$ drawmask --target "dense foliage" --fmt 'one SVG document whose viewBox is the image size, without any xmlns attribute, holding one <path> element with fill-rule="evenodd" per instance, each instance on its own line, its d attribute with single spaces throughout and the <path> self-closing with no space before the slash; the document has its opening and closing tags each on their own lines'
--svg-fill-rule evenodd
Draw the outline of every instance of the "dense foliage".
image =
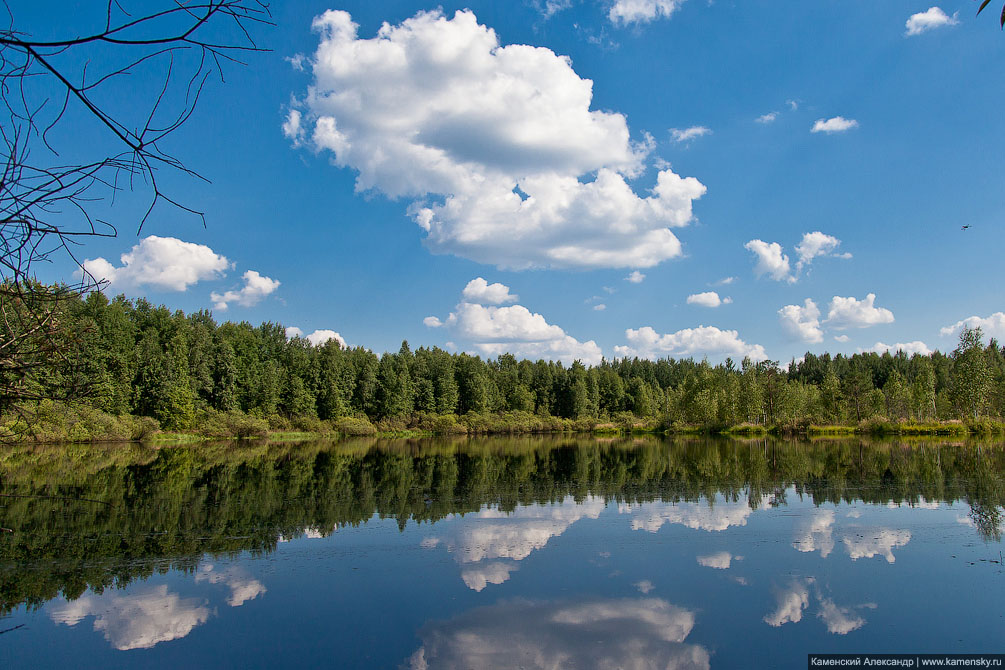
<svg viewBox="0 0 1005 670">
<path fill-rule="evenodd" d="M 746 423 L 793 428 L 810 424 L 848 424 L 866 421 L 980 421 L 1000 419 L 1005 413 L 1005 350 L 993 340 L 985 346 L 980 331 L 965 330 L 952 354 L 919 355 L 862 353 L 850 356 L 809 354 L 784 368 L 773 361 L 712 364 L 690 359 L 617 359 L 589 367 L 576 363 L 518 360 L 509 354 L 492 359 L 422 347 L 413 351 L 405 341 L 398 352 L 379 355 L 362 347 L 344 348 L 335 339 L 316 346 L 301 337 L 288 338 L 281 324 L 217 323 L 206 310 L 187 315 L 142 300 L 111 299 L 98 292 L 61 302 L 58 323 L 71 334 L 73 373 L 91 381 L 82 404 L 111 417 L 151 417 L 165 430 L 185 431 L 197 426 L 224 424 L 218 434 L 259 434 L 270 426 L 309 430 L 323 425 L 353 434 L 420 426 L 441 433 L 489 430 L 509 422 L 546 430 L 557 425 L 550 418 L 625 425 L 642 420 L 654 425 L 694 425 L 717 429 Z M 134 422 L 117 429 L 127 438 L 151 428 Z M 59 368 L 45 371 L 45 384 L 59 386 Z M 0 386 L 37 383 L 38 375 L 5 381 Z M 0 426 L 13 420 L 0 397 Z M 58 414 L 51 405 L 42 407 L 52 415 Z"/>
</svg>

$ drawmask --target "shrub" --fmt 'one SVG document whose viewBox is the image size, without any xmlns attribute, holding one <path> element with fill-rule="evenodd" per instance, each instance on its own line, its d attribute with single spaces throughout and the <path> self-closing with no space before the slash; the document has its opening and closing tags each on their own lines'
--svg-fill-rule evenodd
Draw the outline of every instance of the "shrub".
<svg viewBox="0 0 1005 670">
<path fill-rule="evenodd" d="M 358 417 L 342 417 L 335 422 L 334 427 L 336 431 L 342 434 L 350 436 L 371 436 L 377 434 L 377 429 L 366 418 Z"/>
</svg>

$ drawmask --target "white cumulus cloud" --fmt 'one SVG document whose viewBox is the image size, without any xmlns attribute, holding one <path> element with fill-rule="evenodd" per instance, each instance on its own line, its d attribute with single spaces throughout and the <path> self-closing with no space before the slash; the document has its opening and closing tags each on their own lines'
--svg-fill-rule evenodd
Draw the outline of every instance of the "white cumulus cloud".
<svg viewBox="0 0 1005 670">
<path fill-rule="evenodd" d="M 793 283 L 797 281 L 803 269 L 811 265 L 814 259 L 819 257 L 852 258 L 850 253 L 836 253 L 841 241 L 835 237 L 818 231 L 803 234 L 801 241 L 795 246 L 797 260 L 794 273 L 791 268 L 789 257 L 778 242 L 767 243 L 759 239 L 750 240 L 744 247 L 754 253 L 756 258 L 755 273 L 758 277 L 766 275 L 775 280 Z"/>
<path fill-rule="evenodd" d="M 940 335 L 945 336 L 957 335 L 966 328 L 972 329 L 981 328 L 985 337 L 994 337 L 1000 339 L 1005 339 L 1005 312 L 996 312 L 987 317 L 972 316 L 940 329 Z"/>
<path fill-rule="evenodd" d="M 789 258 L 783 251 L 781 245 L 775 242 L 767 243 L 759 239 L 754 239 L 745 244 L 745 248 L 754 253 L 757 259 L 754 271 L 757 277 L 766 275 L 775 280 L 793 282 L 797 280 L 791 273 Z"/>
<path fill-rule="evenodd" d="M 593 340 L 581 342 L 570 336 L 559 326 L 548 323 L 544 316 L 532 312 L 522 305 L 501 306 L 480 304 L 462 299 L 445 320 L 431 315 L 422 320 L 427 327 L 447 329 L 460 338 L 469 342 L 483 355 L 494 357 L 508 352 L 518 357 L 532 359 L 549 358 L 570 363 L 578 359 L 586 364 L 598 364 L 602 357 L 602 350 Z M 509 288 L 497 283 L 498 288 L 491 293 L 496 296 L 509 296 Z"/>
<path fill-rule="evenodd" d="M 198 281 L 221 278 L 232 265 L 230 261 L 207 246 L 183 241 L 176 238 L 151 235 L 143 239 L 128 252 L 120 256 L 121 266 L 117 267 L 102 257 L 83 261 L 81 268 L 97 281 L 105 281 L 117 291 L 132 292 L 144 286 L 167 291 L 184 291 Z"/>
<path fill-rule="evenodd" d="M 687 304 L 693 304 L 706 307 L 714 308 L 724 304 L 732 304 L 732 298 L 728 297 L 721 299 L 717 292 L 713 291 L 709 291 L 690 295 L 686 299 Z"/>
<path fill-rule="evenodd" d="M 519 296 L 509 293 L 509 287 L 500 283 L 489 284 L 483 277 L 477 277 L 469 282 L 462 291 L 462 298 L 469 302 L 483 304 L 496 305 L 516 301 Z"/>
<path fill-rule="evenodd" d="M 806 298 L 803 306 L 793 305 L 786 305 L 777 312 L 783 329 L 787 334 L 796 339 L 808 343 L 819 343 L 823 341 L 823 332 L 820 327 L 819 319 L 820 313 L 819 309 L 812 299 Z"/>
<path fill-rule="evenodd" d="M 847 343 L 850 339 L 851 338 L 847 335 L 844 334 L 840 335 L 834 336 L 834 340 L 841 343 Z"/>
<path fill-rule="evenodd" d="M 740 339 L 736 330 L 722 330 L 713 326 L 701 326 L 685 329 L 669 334 L 659 334 L 651 326 L 645 326 L 639 329 L 628 329 L 624 332 L 630 345 L 614 347 L 616 355 L 620 357 L 636 357 L 653 359 L 663 356 L 724 355 L 741 357 L 748 356 L 753 360 L 758 361 L 767 359 L 763 346 L 758 344 L 750 345 Z"/>
<path fill-rule="evenodd" d="M 802 240 L 795 248 L 798 256 L 797 273 L 804 267 L 810 264 L 814 258 L 822 256 L 837 256 L 836 250 L 842 242 L 835 237 L 818 231 L 804 234 Z M 841 258 L 851 258 L 850 254 L 842 254 Z"/>
<path fill-rule="evenodd" d="M 679 143 L 687 142 L 696 138 L 711 134 L 712 130 L 704 126 L 693 126 L 685 129 L 671 128 L 670 130 L 671 136 L 674 142 Z"/>
<path fill-rule="evenodd" d="M 212 292 L 210 297 L 214 304 L 214 309 L 224 311 L 228 309 L 228 303 L 237 302 L 240 306 L 250 307 L 255 305 L 272 293 L 280 286 L 281 282 L 262 275 L 255 270 L 248 270 L 243 274 L 244 284 L 239 290 L 230 290 L 223 293 Z"/>
<path fill-rule="evenodd" d="M 684 0 L 615 0 L 608 13 L 609 18 L 614 24 L 647 23 L 660 18 L 669 18 L 680 6 Z"/>
<path fill-rule="evenodd" d="M 692 202 L 706 192 L 696 178 L 682 178 L 669 169 L 660 171 L 651 194 L 637 194 L 625 179 L 640 173 L 653 144 L 651 137 L 633 143 L 624 114 L 591 109 L 592 82 L 577 75 L 569 59 L 543 47 L 515 44 L 502 46 L 494 30 L 478 23 L 472 11 L 458 11 L 449 19 L 439 11 L 421 12 L 397 25 L 384 24 L 373 38 L 362 39 L 348 12 L 331 10 L 313 21 L 321 42 L 313 57 L 314 81 L 304 97 L 302 123 L 315 150 L 332 153 L 335 165 L 357 171 L 357 189 L 410 199 L 409 213 L 426 234 L 425 243 L 432 250 L 506 268 L 649 267 L 681 254 L 681 243 L 669 228 L 687 225 L 692 218 Z"/>
<path fill-rule="evenodd" d="M 830 327 L 839 330 L 843 330 L 851 328 L 864 328 L 876 325 L 894 323 L 894 314 L 888 309 L 876 307 L 874 304 L 876 296 L 872 293 L 868 293 L 866 298 L 860 301 L 853 297 L 846 297 L 834 296 L 831 301 L 826 322 Z"/>
<path fill-rule="evenodd" d="M 768 124 L 772 123 L 776 120 L 778 116 L 778 112 L 770 112 L 756 118 L 755 121 L 762 124 Z"/>
<path fill-rule="evenodd" d="M 829 134 L 843 132 L 859 127 L 858 121 L 853 119 L 847 119 L 841 116 L 837 116 L 829 119 L 818 119 L 814 124 L 811 130 L 812 134 L 822 132 Z"/>
<path fill-rule="evenodd" d="M 954 25 L 958 25 L 958 12 L 953 14 L 950 18 L 939 6 L 933 6 L 926 11 L 911 15 L 906 22 L 905 36 L 914 36 L 933 29 L 945 26 Z"/>
</svg>

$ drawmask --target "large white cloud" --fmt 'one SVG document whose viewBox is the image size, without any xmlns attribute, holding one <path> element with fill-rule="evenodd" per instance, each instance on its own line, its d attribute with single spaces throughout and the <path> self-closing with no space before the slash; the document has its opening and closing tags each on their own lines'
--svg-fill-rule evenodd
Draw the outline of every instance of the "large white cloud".
<svg viewBox="0 0 1005 670">
<path fill-rule="evenodd" d="M 511 600 L 465 612 L 453 619 L 428 625 L 418 632 L 423 644 L 409 659 L 410 669 L 522 667 L 531 670 L 561 668 L 659 668 L 667 670 L 707 670 L 710 666 L 710 654 L 703 646 L 684 643 L 696 623 L 694 612 L 655 598 L 626 598 L 622 599 L 598 599 L 556 603 Z"/>
<path fill-rule="evenodd" d="M 647 23 L 660 18 L 668 18 L 682 5 L 684 0 L 615 0 L 608 13 L 609 19 L 616 24 Z"/>
<path fill-rule="evenodd" d="M 819 319 L 820 313 L 819 309 L 813 300 L 806 298 L 803 306 L 793 305 L 787 305 L 778 310 L 779 319 L 784 331 L 789 335 L 794 338 L 807 343 L 819 343 L 823 341 L 823 332 L 820 327 Z"/>
<path fill-rule="evenodd" d="M 309 127 L 309 141 L 317 150 L 331 152 L 336 165 L 357 170 L 357 188 L 413 199 L 409 212 L 426 233 L 426 244 L 436 253 L 450 253 L 502 267 L 649 267 L 681 254 L 681 244 L 669 228 L 686 225 L 692 218 L 692 202 L 706 192 L 695 178 L 682 178 L 668 169 L 660 171 L 651 195 L 640 197 L 625 180 L 641 172 L 652 138 L 633 144 L 623 114 L 591 110 L 592 82 L 578 77 L 569 59 L 544 48 L 521 45 L 500 46 L 496 32 L 479 24 L 471 11 L 459 11 L 449 20 L 437 11 L 420 13 L 396 26 L 384 24 L 373 39 L 360 39 L 348 12 L 328 11 L 313 22 L 322 39 L 313 59 L 314 82 L 307 92 L 298 128 Z"/>
<path fill-rule="evenodd" d="M 115 649 L 122 650 L 151 648 L 159 643 L 184 637 L 197 626 L 207 621 L 211 612 L 205 601 L 194 598 L 181 598 L 178 594 L 169 592 L 166 584 L 133 590 L 124 596 L 111 591 L 101 594 L 88 593 L 75 600 L 54 606 L 49 609 L 49 614 L 54 622 L 73 627 L 88 616 L 94 616 L 93 630 L 102 632 L 105 638 Z"/>
<path fill-rule="evenodd" d="M 431 315 L 422 321 L 427 327 L 448 329 L 456 337 L 471 343 L 483 355 L 493 357 L 507 352 L 522 358 L 561 360 L 568 363 L 579 360 L 586 364 L 598 364 L 602 358 L 602 349 L 592 340 L 583 343 L 569 335 L 560 327 L 549 323 L 541 314 L 533 313 L 522 305 L 499 306 L 462 300 L 445 320 Z M 507 286 L 500 284 L 487 285 L 483 288 L 474 280 L 466 286 L 465 293 L 484 302 L 489 298 L 512 297 Z"/>
<path fill-rule="evenodd" d="M 859 127 L 858 121 L 853 119 L 847 119 L 841 116 L 837 116 L 829 119 L 818 119 L 814 124 L 811 130 L 812 134 L 821 132 L 829 134 L 844 132 Z"/>
<path fill-rule="evenodd" d="M 212 292 L 210 297 L 214 304 L 214 309 L 226 311 L 229 303 L 236 302 L 241 306 L 250 307 L 256 305 L 263 299 L 274 292 L 282 284 L 277 280 L 272 279 L 252 270 L 248 270 L 243 274 L 244 285 L 238 290 L 229 290 L 223 293 Z"/>
<path fill-rule="evenodd" d="M 985 337 L 994 337 L 1000 339 L 1005 339 L 1005 312 L 996 312 L 987 317 L 972 316 L 940 329 L 940 335 L 944 336 L 957 335 L 964 329 L 968 328 L 972 329 L 981 328 L 982 332 Z"/>
<path fill-rule="evenodd" d="M 851 328 L 863 328 L 894 322 L 894 315 L 890 310 L 874 306 L 876 294 L 870 293 L 861 301 L 853 297 L 846 297 L 834 296 L 831 301 L 826 322 L 829 327 L 839 330 L 843 330 Z"/>
<path fill-rule="evenodd" d="M 933 29 L 945 26 L 958 24 L 958 13 L 954 13 L 950 18 L 939 6 L 933 6 L 926 11 L 911 15 L 906 22 L 905 36 L 914 36 Z"/>
<path fill-rule="evenodd" d="M 86 260 L 81 264 L 84 270 L 97 281 L 107 281 L 110 287 L 118 291 L 131 292 L 144 286 L 167 291 L 184 291 L 199 281 L 220 278 L 232 265 L 230 261 L 207 246 L 183 241 L 173 237 L 160 237 L 152 235 L 142 239 L 128 252 L 120 256 L 121 266 L 117 267 L 102 257 Z"/>
<path fill-rule="evenodd" d="M 763 346 L 758 344 L 750 345 L 743 341 L 735 330 L 722 330 L 713 326 L 701 326 L 681 330 L 670 334 L 658 334 L 650 325 L 637 329 L 626 329 L 625 334 L 629 345 L 614 347 L 615 354 L 620 357 L 636 357 L 653 359 L 663 356 L 724 355 L 743 357 L 748 356 L 753 360 L 758 361 L 767 359 Z"/>
</svg>

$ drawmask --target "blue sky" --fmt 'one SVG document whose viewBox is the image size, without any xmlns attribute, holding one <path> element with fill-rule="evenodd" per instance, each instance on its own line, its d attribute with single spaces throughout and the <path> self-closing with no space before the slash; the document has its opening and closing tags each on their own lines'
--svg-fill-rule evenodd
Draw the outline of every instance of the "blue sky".
<svg viewBox="0 0 1005 670">
<path fill-rule="evenodd" d="M 1005 340 L 1001 230 L 1005 152 L 1005 39 L 993 13 L 974 18 L 975 2 L 850 1 L 518 0 L 511 2 L 295 2 L 272 7 L 275 26 L 258 32 L 269 53 L 250 55 L 247 67 L 226 66 L 226 84 L 211 83 L 190 121 L 171 140 L 171 150 L 212 184 L 167 175 L 165 182 L 206 213 L 207 224 L 164 207 L 135 235 L 137 215 L 127 196 L 106 210 L 121 232 L 113 239 L 89 241 L 77 253 L 91 271 L 110 279 L 109 289 L 188 311 L 209 307 L 218 320 L 275 321 L 308 334 L 335 330 L 348 344 L 395 351 L 401 340 L 480 353 L 595 361 L 623 355 L 789 360 L 807 351 L 851 353 L 883 343 L 911 350 L 952 350 L 963 319 Z M 13 5 L 15 18 L 37 33 L 82 32 L 90 18 L 80 11 L 61 21 L 26 2 Z M 39 272 L 44 279 L 70 278 L 75 266 L 61 259 Z M 94 138 L 76 129 L 57 139 L 83 152 Z M 150 103 L 137 94 L 116 102 L 137 114 Z"/>
</svg>

